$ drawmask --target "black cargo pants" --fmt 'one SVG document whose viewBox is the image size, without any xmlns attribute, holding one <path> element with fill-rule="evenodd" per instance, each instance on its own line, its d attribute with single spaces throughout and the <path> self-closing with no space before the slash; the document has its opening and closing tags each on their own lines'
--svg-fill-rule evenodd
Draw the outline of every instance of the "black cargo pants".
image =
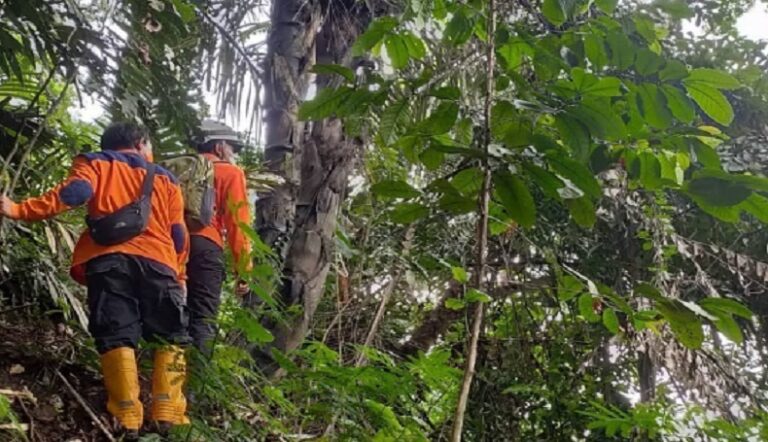
<svg viewBox="0 0 768 442">
<path fill-rule="evenodd" d="M 222 248 L 212 241 L 204 237 L 196 235 L 190 235 L 190 255 L 187 267 L 188 280 L 187 285 L 187 302 L 190 313 L 190 321 L 189 330 L 193 345 L 205 355 L 210 356 L 212 350 L 210 342 L 216 333 L 216 328 L 214 322 L 218 313 L 221 300 L 222 287 L 225 275 L 225 267 Z"/>
<path fill-rule="evenodd" d="M 89 331 L 94 338 L 97 349 L 101 354 L 118 347 L 136 348 L 141 337 L 149 342 L 168 343 L 183 345 L 189 343 L 188 328 L 188 314 L 183 291 L 174 271 L 166 266 L 150 259 L 133 255 L 116 253 L 94 258 L 86 263 L 86 280 L 88 292 L 89 320 Z"/>
</svg>

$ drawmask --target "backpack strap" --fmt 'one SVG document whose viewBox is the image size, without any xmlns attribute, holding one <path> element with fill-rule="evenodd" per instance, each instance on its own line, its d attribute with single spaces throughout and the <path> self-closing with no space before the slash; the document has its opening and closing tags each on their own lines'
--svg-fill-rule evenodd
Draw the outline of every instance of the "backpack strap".
<svg viewBox="0 0 768 442">
<path fill-rule="evenodd" d="M 147 162 L 147 171 L 143 180 L 142 187 L 142 192 L 139 198 L 150 198 L 153 190 L 154 179 L 156 172 L 157 166 L 153 163 Z"/>
</svg>

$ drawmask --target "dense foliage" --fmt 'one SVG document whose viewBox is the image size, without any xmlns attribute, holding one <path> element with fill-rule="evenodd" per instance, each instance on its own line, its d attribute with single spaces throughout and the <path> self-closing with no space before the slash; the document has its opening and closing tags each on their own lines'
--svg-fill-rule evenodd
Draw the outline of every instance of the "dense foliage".
<svg viewBox="0 0 768 442">
<path fill-rule="evenodd" d="M 302 265 L 297 253 L 316 244 L 297 233 L 281 251 L 254 230 L 253 296 L 245 306 L 228 294 L 221 316 L 221 338 L 212 361 L 201 361 L 189 387 L 195 392 L 194 431 L 213 441 L 274 437 L 358 440 L 441 440 L 449 437 L 469 348 L 473 309 L 481 302 L 485 310 L 463 432 L 466 440 L 760 440 L 768 438 L 766 358 L 768 181 L 764 156 L 768 151 L 768 62 L 765 45 L 740 38 L 734 24 L 753 2 L 570 0 L 496 2 L 492 27 L 488 0 L 298 1 L 295 29 L 330 23 L 338 41 L 319 38 L 298 68 L 269 59 L 277 48 L 300 44 L 265 37 L 268 7 L 249 1 L 126 0 L 121 2 L 6 1 L 0 4 L 0 144 L 2 189 L 18 197 L 42 192 L 64 176 L 70 155 L 94 147 L 98 125 L 112 118 L 139 119 L 150 126 L 163 154 L 183 149 L 199 117 L 209 112 L 249 118 L 256 146 L 241 160 L 258 169 L 261 143 L 262 109 L 263 86 L 294 84 L 303 104 L 295 112 L 295 161 L 306 155 L 295 185 L 295 229 L 331 203 L 301 189 L 327 182 L 335 172 L 317 145 L 344 156 L 355 146 L 341 194 L 334 247 L 316 251 L 326 261 L 317 302 L 291 298 L 285 276 Z M 60 315 L 83 328 L 82 293 L 66 280 L 66 262 L 82 214 L 75 213 L 38 225 L 0 224 L 0 305 Z M 479 200 L 486 171 L 491 173 L 487 264 L 477 265 Z M 303 316 L 308 324 L 303 345 L 291 352 L 274 343 L 281 327 Z M 68 111 L 93 98 L 108 110 L 96 125 L 73 119 Z M 219 109 L 207 110 L 200 93 L 206 84 L 215 89 Z M 686 19 L 698 25 L 704 37 L 682 32 Z M 308 171 L 314 166 L 328 174 L 316 183 Z M 290 75 L 317 86 L 303 90 Z M 265 359 L 281 368 L 262 372 Z M 351 24 L 367 24 L 359 37 Z"/>
</svg>

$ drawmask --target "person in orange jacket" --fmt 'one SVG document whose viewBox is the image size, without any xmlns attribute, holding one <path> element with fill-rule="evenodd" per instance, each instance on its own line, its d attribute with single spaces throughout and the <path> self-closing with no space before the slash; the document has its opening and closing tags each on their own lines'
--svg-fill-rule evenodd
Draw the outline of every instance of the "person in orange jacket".
<svg viewBox="0 0 768 442">
<path fill-rule="evenodd" d="M 235 264 L 235 273 L 240 276 L 236 289 L 236 295 L 243 296 L 248 292 L 248 287 L 242 277 L 251 270 L 250 252 L 251 248 L 250 240 L 243 231 L 241 224 L 250 225 L 251 216 L 247 196 L 245 172 L 235 164 L 235 155 L 243 147 L 237 133 L 227 125 L 210 120 L 204 120 L 201 127 L 202 139 L 197 147 L 198 153 L 212 162 L 214 166 L 214 187 L 215 193 L 214 216 L 211 224 L 199 230 L 190 232 L 190 247 L 188 291 L 188 304 L 190 312 L 190 334 L 194 345 L 206 356 L 210 356 L 212 349 L 210 343 L 215 333 L 214 321 L 218 313 L 225 274 L 223 251 L 225 239 Z"/>
<path fill-rule="evenodd" d="M 6 196 L 0 197 L 0 217 L 29 221 L 43 220 L 87 203 L 89 229 L 81 235 L 73 254 L 71 273 L 75 280 L 86 285 L 89 310 L 89 329 L 101 357 L 102 371 L 108 398 L 107 409 L 116 419 L 126 439 L 136 439 L 143 422 L 143 407 L 139 397 L 139 385 L 135 350 L 140 338 L 164 344 L 155 351 L 152 390 L 151 420 L 162 428 L 188 423 L 185 398 L 182 390 L 185 377 L 185 361 L 182 346 L 188 343 L 188 315 L 185 299 L 185 265 L 189 248 L 189 239 L 184 220 L 182 192 L 173 174 L 152 163 L 152 146 L 145 129 L 131 123 L 113 123 L 101 134 L 101 152 L 81 154 L 74 159 L 68 178 L 44 195 L 15 203 Z M 95 233 L 93 221 L 107 218 L 133 203 L 144 200 L 141 196 L 149 196 L 149 205 L 143 208 L 144 226 L 131 237 L 106 246 L 100 238 L 105 232 Z"/>
</svg>

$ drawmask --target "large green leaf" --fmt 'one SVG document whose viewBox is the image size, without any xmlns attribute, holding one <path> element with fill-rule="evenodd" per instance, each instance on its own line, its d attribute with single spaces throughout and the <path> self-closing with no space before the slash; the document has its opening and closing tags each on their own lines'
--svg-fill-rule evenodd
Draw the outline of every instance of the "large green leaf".
<svg viewBox="0 0 768 442">
<path fill-rule="evenodd" d="M 403 37 L 398 34 L 390 34 L 385 41 L 385 46 L 393 67 L 396 69 L 402 69 L 407 66 L 410 58 L 408 47 Z"/>
<path fill-rule="evenodd" d="M 701 322 L 695 313 L 678 301 L 666 299 L 662 299 L 656 302 L 656 308 L 665 318 L 669 324 L 673 332 L 680 342 L 687 347 L 695 349 L 700 348 L 704 339 L 704 335 Z"/>
<path fill-rule="evenodd" d="M 651 190 L 655 190 L 660 188 L 662 184 L 661 171 L 661 165 L 656 155 L 650 152 L 644 152 L 638 155 L 638 158 L 640 162 L 640 180 L 644 187 Z"/>
<path fill-rule="evenodd" d="M 656 73 L 664 63 L 664 60 L 658 55 L 649 49 L 644 48 L 637 51 L 635 63 L 635 69 L 639 75 L 648 76 Z"/>
<path fill-rule="evenodd" d="M 752 311 L 740 302 L 727 298 L 720 298 L 708 297 L 710 298 L 705 298 L 699 301 L 699 304 L 708 311 L 720 311 L 735 315 L 740 316 L 746 319 L 751 319 L 753 315 Z"/>
<path fill-rule="evenodd" d="M 339 75 L 345 78 L 348 82 L 353 83 L 355 80 L 355 73 L 350 68 L 336 64 L 317 64 L 312 67 L 312 72 L 317 74 L 328 75 L 333 75 L 331 74 Z"/>
<path fill-rule="evenodd" d="M 731 105 L 722 93 L 717 89 L 703 83 L 695 82 L 685 83 L 686 90 L 691 97 L 707 115 L 715 121 L 723 125 L 728 125 L 732 122 L 734 115 Z"/>
<path fill-rule="evenodd" d="M 354 90 L 349 87 L 344 86 L 337 89 L 327 88 L 320 90 L 316 97 L 302 104 L 298 113 L 298 118 L 302 120 L 319 120 L 329 117 L 338 111 L 344 101 L 350 97 Z"/>
<path fill-rule="evenodd" d="M 382 140 L 386 144 L 390 144 L 394 142 L 398 133 L 402 131 L 410 122 L 411 118 L 411 99 L 404 98 L 397 101 L 386 107 L 382 113 L 379 128 L 379 134 Z"/>
<path fill-rule="evenodd" d="M 596 212 L 592 202 L 587 196 L 575 199 L 568 199 L 564 201 L 569 210 L 574 221 L 581 227 L 590 228 L 596 223 Z"/>
<path fill-rule="evenodd" d="M 506 171 L 499 171 L 494 174 L 495 193 L 504 206 L 511 217 L 519 224 L 524 227 L 533 227 L 536 217 L 536 207 L 532 196 L 525 182 L 518 177 Z"/>
<path fill-rule="evenodd" d="M 477 167 L 472 167 L 459 171 L 451 180 L 451 184 L 462 194 L 466 196 L 477 195 L 482 187 L 483 179 L 483 172 Z"/>
<path fill-rule="evenodd" d="M 419 60 L 423 59 L 426 55 L 427 51 L 424 41 L 420 38 L 411 32 L 407 31 L 402 34 L 402 38 L 406 45 L 408 51 L 408 55 L 413 59 Z"/>
<path fill-rule="evenodd" d="M 570 147 L 573 156 L 578 162 L 585 163 L 588 161 L 590 153 L 590 136 L 588 130 L 580 122 L 569 116 L 564 114 L 556 115 L 555 122 L 564 143 Z"/>
<path fill-rule="evenodd" d="M 691 123 L 695 117 L 695 109 L 688 96 L 685 95 L 681 90 L 674 86 L 666 84 L 661 86 L 661 89 L 666 99 L 667 105 L 675 118 L 684 123 Z"/>
<path fill-rule="evenodd" d="M 518 37 L 512 39 L 497 49 L 498 53 L 505 62 L 508 70 L 516 70 L 524 63 L 524 57 L 531 58 L 534 56 L 534 50 L 527 42 L 520 38 Z"/>
<path fill-rule="evenodd" d="M 477 209 L 477 202 L 475 199 L 456 194 L 446 194 L 441 197 L 438 203 L 439 207 L 444 210 L 453 214 L 460 215 L 472 212 Z"/>
<path fill-rule="evenodd" d="M 417 203 L 401 203 L 395 207 L 391 214 L 391 218 L 395 223 L 404 224 L 409 224 L 427 216 L 429 213 L 429 208 Z"/>
<path fill-rule="evenodd" d="M 613 14 L 618 3 L 618 0 L 596 0 L 595 3 L 598 7 L 602 11 L 607 14 Z"/>
<path fill-rule="evenodd" d="M 659 129 L 666 129 L 672 124 L 672 116 L 666 105 L 664 97 L 655 84 L 649 83 L 643 83 L 638 88 L 638 97 L 640 100 L 640 108 L 645 121 L 652 127 Z"/>
<path fill-rule="evenodd" d="M 607 37 L 608 45 L 611 51 L 611 63 L 621 69 L 628 69 L 633 64 L 635 57 L 635 49 L 632 43 L 625 33 L 617 30 L 610 33 Z"/>
<path fill-rule="evenodd" d="M 371 187 L 371 191 L 378 196 L 384 198 L 412 198 L 420 195 L 420 192 L 404 181 L 400 180 L 387 180 L 376 183 Z"/>
<path fill-rule="evenodd" d="M 725 178 L 714 176 L 703 176 L 700 174 L 691 179 L 687 186 L 687 190 L 696 201 L 701 201 L 711 206 L 722 207 L 736 206 L 749 197 L 752 192 L 746 185 Z"/>
<path fill-rule="evenodd" d="M 474 28 L 474 22 L 467 15 L 468 13 L 467 8 L 459 8 L 453 15 L 453 16 L 447 25 L 443 34 L 444 40 L 455 46 L 459 46 L 467 42 L 472 35 Z"/>
<path fill-rule="evenodd" d="M 459 109 L 457 104 L 453 102 L 443 102 L 423 121 L 418 125 L 417 130 L 420 133 L 426 135 L 436 135 L 443 134 L 451 130 L 457 118 Z"/>
<path fill-rule="evenodd" d="M 575 161 L 569 159 L 555 152 L 547 156 L 550 166 L 561 176 L 569 180 L 587 195 L 593 198 L 600 198 L 602 195 L 602 191 L 598 182 L 588 167 Z"/>
<path fill-rule="evenodd" d="M 585 53 L 589 61 L 593 66 L 596 71 L 601 70 L 608 62 L 603 38 L 595 33 L 587 33 L 583 38 Z"/>
<path fill-rule="evenodd" d="M 562 181 L 562 180 L 552 173 L 545 169 L 536 165 L 525 162 L 522 167 L 531 178 L 542 190 L 548 197 L 555 199 L 559 199 L 560 197 L 558 190 L 566 186 Z"/>
<path fill-rule="evenodd" d="M 568 111 L 568 115 L 576 119 L 587 127 L 590 133 L 599 138 L 612 139 L 619 139 L 625 137 L 627 132 L 625 124 L 617 113 L 613 109 L 610 99 L 590 97 L 585 99 L 576 107 Z"/>
<path fill-rule="evenodd" d="M 691 70 L 689 76 L 682 81 L 687 84 L 698 83 L 718 89 L 735 89 L 741 86 L 740 82 L 736 78 L 725 72 L 719 70 L 706 68 L 699 68 Z"/>
<path fill-rule="evenodd" d="M 603 312 L 602 318 L 603 324 L 613 335 L 618 334 L 620 330 L 619 327 L 619 322 L 615 311 L 611 308 L 606 308 Z"/>
<path fill-rule="evenodd" d="M 742 202 L 740 206 L 743 210 L 756 218 L 763 223 L 768 224 L 768 198 L 756 193 L 754 193 Z"/>
<path fill-rule="evenodd" d="M 381 17 L 371 23 L 367 30 L 362 34 L 358 38 L 353 45 L 352 50 L 353 55 L 357 56 L 361 56 L 372 49 L 375 46 L 389 33 L 398 25 L 398 21 L 393 17 Z"/>
<path fill-rule="evenodd" d="M 579 311 L 580 315 L 590 322 L 596 323 L 600 321 L 601 317 L 595 313 L 594 309 L 593 300 L 593 296 L 589 293 L 584 293 L 579 297 L 578 302 Z"/>
<path fill-rule="evenodd" d="M 566 20 L 566 14 L 561 4 L 560 0 L 544 0 L 542 6 L 542 12 L 545 18 L 551 23 L 557 26 L 562 25 Z"/>
</svg>

